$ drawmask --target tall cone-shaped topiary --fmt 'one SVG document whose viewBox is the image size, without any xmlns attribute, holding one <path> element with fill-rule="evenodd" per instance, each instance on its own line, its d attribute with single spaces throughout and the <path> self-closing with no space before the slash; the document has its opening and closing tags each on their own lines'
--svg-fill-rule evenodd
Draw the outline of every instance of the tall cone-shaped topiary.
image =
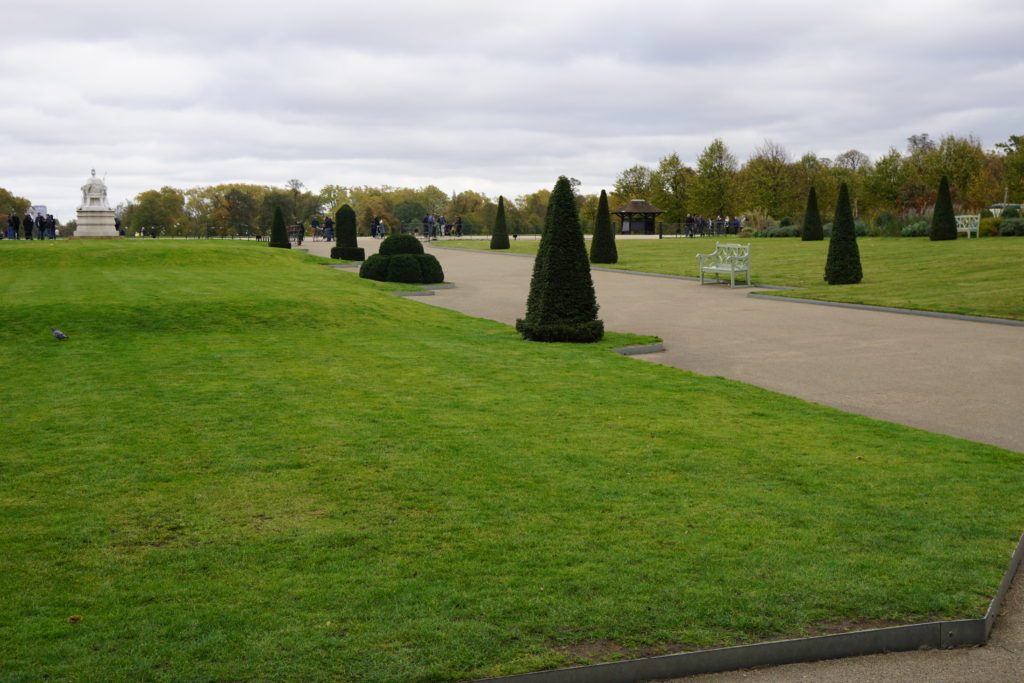
<svg viewBox="0 0 1024 683">
<path fill-rule="evenodd" d="M 822 224 L 818 208 L 815 188 L 812 186 L 809 192 L 804 221 L 801 230 L 801 239 L 804 241 L 820 241 L 824 239 Z"/>
<path fill-rule="evenodd" d="M 291 249 L 291 244 L 289 239 L 282 212 L 280 207 L 275 207 L 271 230 L 271 235 L 269 245 L 271 247 L 286 248 Z"/>
<path fill-rule="evenodd" d="M 363 249 L 358 247 L 356 233 L 356 215 L 354 211 L 348 204 L 344 204 L 335 212 L 336 234 L 336 246 L 331 249 L 331 258 L 358 261 L 365 261 L 365 253 Z"/>
<path fill-rule="evenodd" d="M 613 229 L 610 216 L 606 191 L 602 190 L 600 195 L 599 202 L 590 252 L 590 262 L 612 264 L 617 263 L 617 251 Z"/>
<path fill-rule="evenodd" d="M 494 250 L 501 249 L 509 249 L 510 247 L 507 228 L 503 196 L 499 196 L 496 216 L 490 244 L 490 249 Z"/>
<path fill-rule="evenodd" d="M 931 241 L 950 240 L 957 239 L 956 219 L 954 214 L 947 176 L 942 176 L 940 182 L 929 235 Z"/>
<path fill-rule="evenodd" d="M 563 176 L 558 179 L 549 201 L 542 239 L 536 256 L 525 318 L 517 320 L 516 327 L 526 340 L 556 342 L 595 342 L 603 337 L 603 323 L 597 317 L 598 307 L 574 195 L 569 179 Z"/>
<path fill-rule="evenodd" d="M 856 237 L 855 226 L 846 183 L 841 183 L 830 240 L 824 279 L 830 284 L 856 284 L 862 280 L 862 269 Z"/>
</svg>

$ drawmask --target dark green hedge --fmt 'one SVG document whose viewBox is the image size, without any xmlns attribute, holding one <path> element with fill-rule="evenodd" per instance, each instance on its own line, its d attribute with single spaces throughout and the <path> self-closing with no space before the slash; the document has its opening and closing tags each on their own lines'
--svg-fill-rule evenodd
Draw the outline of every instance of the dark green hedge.
<svg viewBox="0 0 1024 683">
<path fill-rule="evenodd" d="M 443 270 L 436 257 L 431 254 L 420 254 L 415 256 L 419 263 L 422 276 L 422 282 L 425 284 L 436 284 L 444 281 L 444 275 Z"/>
<path fill-rule="evenodd" d="M 336 246 L 331 248 L 331 258 L 336 259 L 354 261 L 365 261 L 365 251 L 363 248 L 355 247 Z"/>
<path fill-rule="evenodd" d="M 387 277 L 389 261 L 389 257 L 378 254 L 373 254 L 363 262 L 360 268 L 359 274 L 361 278 L 370 279 L 380 281 L 386 281 Z"/>
<path fill-rule="evenodd" d="M 386 256 L 400 254 L 423 254 L 424 250 L 422 244 L 418 238 L 413 235 L 405 234 L 396 234 L 385 238 L 381 244 L 379 250 L 379 254 Z"/>
</svg>

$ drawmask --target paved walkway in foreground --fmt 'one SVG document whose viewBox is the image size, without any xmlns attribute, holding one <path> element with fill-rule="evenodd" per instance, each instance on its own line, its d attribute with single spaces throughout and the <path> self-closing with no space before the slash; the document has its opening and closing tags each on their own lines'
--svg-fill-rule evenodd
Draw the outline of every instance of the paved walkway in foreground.
<svg viewBox="0 0 1024 683">
<path fill-rule="evenodd" d="M 801 304 L 746 296 L 749 290 L 722 286 L 699 286 L 698 282 L 603 271 L 592 271 L 602 318 L 608 330 L 656 335 L 664 339 L 665 352 L 637 357 L 703 374 L 730 378 L 854 413 L 1024 452 L 1024 327 Z M 714 675 L 707 680 L 765 680 L 886 681 L 895 679 L 941 681 L 1024 681 L 1024 592 L 1016 585 L 1007 598 L 1007 615 L 999 620 L 988 647 L 965 650 L 883 655 Z M 510 324 L 523 315 L 534 259 L 507 254 L 427 247 L 442 263 L 447 279 L 457 286 L 418 301 Z M 305 242 L 311 252 L 328 256 L 330 243 Z M 359 242 L 372 254 L 378 242 L 367 239 Z"/>
</svg>

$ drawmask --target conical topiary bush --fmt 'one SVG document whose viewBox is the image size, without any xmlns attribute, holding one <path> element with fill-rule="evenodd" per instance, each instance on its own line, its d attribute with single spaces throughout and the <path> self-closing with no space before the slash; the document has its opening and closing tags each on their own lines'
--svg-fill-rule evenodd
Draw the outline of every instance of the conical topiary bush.
<svg viewBox="0 0 1024 683">
<path fill-rule="evenodd" d="M 801 231 L 801 239 L 804 241 L 819 241 L 824 240 L 823 229 L 817 202 L 816 191 L 814 187 L 811 187 L 809 192 L 804 221 Z"/>
<path fill-rule="evenodd" d="M 941 177 L 929 236 L 932 241 L 953 240 L 957 239 L 956 219 L 954 213 L 948 181 L 946 176 Z"/>
<path fill-rule="evenodd" d="M 336 246 L 331 249 L 331 258 L 355 261 L 365 261 L 365 250 L 357 246 L 356 227 L 356 215 L 354 211 L 348 204 L 344 204 L 335 212 L 336 234 Z"/>
<path fill-rule="evenodd" d="M 494 250 L 499 249 L 509 249 L 510 247 L 506 221 L 504 202 L 503 196 L 499 196 L 497 212 L 490 242 L 490 249 Z"/>
<path fill-rule="evenodd" d="M 543 234 L 535 262 L 525 318 L 517 320 L 516 327 L 526 340 L 554 342 L 595 342 L 603 337 L 603 323 L 597 317 L 598 308 L 574 196 L 569 179 L 563 176 L 558 179 L 549 201 Z"/>
<path fill-rule="evenodd" d="M 612 264 L 617 263 L 617 252 L 613 227 L 611 221 L 606 190 L 601 190 L 590 252 L 590 263 L 597 263 Z"/>
<path fill-rule="evenodd" d="M 830 240 L 824 279 L 830 284 L 855 284 L 861 282 L 863 276 L 847 184 L 843 183 L 840 188 Z"/>
<path fill-rule="evenodd" d="M 271 230 L 271 236 L 269 244 L 270 247 L 284 248 L 291 249 L 291 244 L 289 239 L 282 212 L 280 207 L 275 207 Z"/>
</svg>

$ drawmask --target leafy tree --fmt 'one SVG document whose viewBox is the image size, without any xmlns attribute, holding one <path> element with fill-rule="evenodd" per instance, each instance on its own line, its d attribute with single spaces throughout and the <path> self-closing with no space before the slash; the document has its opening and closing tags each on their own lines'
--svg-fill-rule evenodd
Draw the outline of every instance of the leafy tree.
<svg viewBox="0 0 1024 683">
<path fill-rule="evenodd" d="M 271 234 L 269 246 L 279 248 L 291 248 L 291 244 L 288 238 L 287 230 L 284 219 L 283 213 L 280 207 L 275 207 L 272 221 Z"/>
<path fill-rule="evenodd" d="M 539 233 L 543 230 L 551 196 L 551 190 L 539 190 L 539 191 L 518 197 L 515 202 L 516 210 L 514 228 L 515 232 L 522 232 Z"/>
<path fill-rule="evenodd" d="M 432 184 L 416 191 L 415 200 L 427 209 L 429 213 L 440 214 L 445 213 L 449 204 L 449 198 L 447 194 Z"/>
<path fill-rule="evenodd" d="M 946 176 L 942 176 L 939 185 L 935 207 L 929 236 L 932 241 L 954 240 L 957 238 L 956 221 L 952 203 L 949 184 Z"/>
<path fill-rule="evenodd" d="M 801 237 L 803 241 L 820 241 L 824 239 L 821 219 L 818 207 L 816 191 L 813 185 L 809 191 L 804 220 L 801 230 Z"/>
<path fill-rule="evenodd" d="M 131 222 L 128 227 L 133 231 L 156 231 L 166 234 L 175 234 L 185 221 L 184 206 L 184 197 L 180 190 L 166 186 L 158 190 L 148 190 L 137 195 L 130 216 Z"/>
<path fill-rule="evenodd" d="M 404 200 L 395 206 L 393 214 L 403 225 L 419 222 L 428 212 L 422 205 L 413 200 Z"/>
<path fill-rule="evenodd" d="M 259 213 L 259 225 L 264 226 L 272 223 L 279 208 L 286 225 L 293 223 L 297 218 L 295 195 L 292 191 L 279 188 L 270 188 L 264 196 Z"/>
<path fill-rule="evenodd" d="M 693 182 L 692 203 L 696 212 L 709 216 L 717 216 L 734 215 L 734 209 L 737 162 L 722 140 L 716 137 L 705 149 L 698 159 L 697 175 Z"/>
<path fill-rule="evenodd" d="M 894 209 L 898 207 L 902 188 L 906 179 L 906 170 L 903 158 L 897 149 L 890 147 L 889 151 L 876 161 L 871 171 L 867 176 L 865 184 L 865 193 L 870 199 L 872 205 L 879 208 Z"/>
<path fill-rule="evenodd" d="M 535 262 L 525 318 L 517 320 L 516 327 L 525 339 L 534 341 L 593 342 L 603 338 L 603 324 L 597 317 L 598 308 L 574 196 L 569 179 L 562 175 L 558 180 L 551 195 L 543 234 Z"/>
<path fill-rule="evenodd" d="M 1007 142 L 997 143 L 996 147 L 1002 155 L 1005 169 L 1005 189 L 1010 203 L 1024 203 L 1024 135 L 1011 135 Z"/>
<path fill-rule="evenodd" d="M 492 235 L 490 242 L 490 249 L 495 250 L 510 248 L 505 212 L 505 205 L 503 196 L 499 196 L 496 215 Z"/>
<path fill-rule="evenodd" d="M 851 149 L 837 156 L 832 165 L 831 171 L 837 183 L 846 183 L 855 197 L 859 197 L 862 193 L 862 189 L 870 172 L 872 167 L 870 159 L 866 154 L 855 149 Z M 855 216 L 859 213 L 855 204 L 852 209 Z"/>
<path fill-rule="evenodd" d="M 22 215 L 29 210 L 32 205 L 29 199 L 15 195 L 4 188 L 0 188 L 0 213 L 5 214 L 10 214 L 15 213 Z M 0 226 L 0 230 L 4 229 Z"/>
<path fill-rule="evenodd" d="M 650 182 L 651 192 L 649 201 L 664 211 L 662 219 L 669 222 L 682 222 L 686 219 L 691 184 L 696 174 L 693 170 L 682 163 L 677 153 L 674 152 L 660 160 L 658 167 L 651 174 Z"/>
<path fill-rule="evenodd" d="M 799 203 L 796 193 L 796 167 L 791 165 L 788 153 L 782 145 L 766 139 L 763 144 L 758 148 L 738 173 L 739 188 L 742 194 L 741 206 L 764 209 L 771 217 L 780 218 L 792 216 L 799 210 Z"/>
<path fill-rule="evenodd" d="M 840 187 L 829 246 L 824 278 L 830 285 L 839 284 L 856 284 L 862 280 L 863 274 L 856 237 L 854 220 L 850 203 L 848 186 L 843 182 Z"/>
<path fill-rule="evenodd" d="M 615 243 L 614 231 L 611 223 L 607 193 L 603 190 L 601 191 L 590 253 L 590 263 L 599 263 L 612 264 L 617 263 L 617 249 Z"/>
<path fill-rule="evenodd" d="M 652 195 L 652 172 L 650 168 L 642 165 L 636 165 L 623 171 L 616 180 L 614 185 L 616 194 L 634 199 L 650 199 Z"/>
</svg>

